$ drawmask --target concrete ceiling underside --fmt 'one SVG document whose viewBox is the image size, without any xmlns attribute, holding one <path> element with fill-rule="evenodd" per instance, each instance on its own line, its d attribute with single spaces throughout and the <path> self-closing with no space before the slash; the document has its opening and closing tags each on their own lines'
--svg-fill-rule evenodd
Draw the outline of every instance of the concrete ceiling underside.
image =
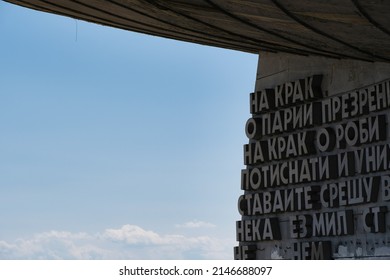
<svg viewBox="0 0 390 280">
<path fill-rule="evenodd" d="M 280 52 L 307 55 L 316 55 L 337 58 L 345 58 L 372 61 L 390 62 L 390 1 L 383 0 L 280 0 L 120 0 L 7 0 L 5 1 L 29 8 L 122 29 L 184 41 L 254 53 L 261 51 Z"/>
</svg>

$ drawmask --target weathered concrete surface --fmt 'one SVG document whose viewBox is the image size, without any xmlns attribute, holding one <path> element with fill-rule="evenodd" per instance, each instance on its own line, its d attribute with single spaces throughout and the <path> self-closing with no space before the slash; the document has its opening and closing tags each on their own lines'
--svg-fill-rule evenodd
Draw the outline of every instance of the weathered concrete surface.
<svg viewBox="0 0 390 280">
<path fill-rule="evenodd" d="M 390 63 L 372 62 L 365 62 L 346 59 L 333 59 L 309 56 L 305 56 L 275 53 L 260 52 L 256 82 L 256 89 L 270 88 L 288 81 L 293 81 L 308 76 L 318 74 L 324 74 L 322 85 L 326 93 L 332 95 L 379 82 L 390 78 Z"/>
<path fill-rule="evenodd" d="M 315 75 L 323 75 L 322 86 L 323 97 L 313 100 L 306 100 L 299 103 L 304 105 L 317 103 L 322 120 L 316 124 L 296 129 L 292 131 L 284 130 L 262 136 L 248 141 L 251 146 L 260 141 L 265 142 L 298 133 L 315 133 L 312 142 L 317 143 L 321 130 L 329 129 L 337 134 L 337 129 L 351 124 L 368 123 L 368 119 L 383 118 L 376 130 L 384 135 L 376 141 L 345 145 L 324 151 L 319 150 L 318 144 L 313 144 L 315 150 L 314 154 L 276 159 L 248 165 L 246 169 L 250 173 L 255 168 L 262 170 L 270 170 L 272 166 L 295 162 L 298 166 L 302 161 L 323 157 L 335 157 L 348 154 L 354 158 L 347 164 L 353 171 L 349 174 L 340 175 L 340 161 L 334 161 L 335 165 L 331 166 L 337 175 L 323 180 L 312 180 L 282 184 L 255 189 L 246 189 L 242 192 L 249 197 L 258 194 L 284 192 L 297 189 L 314 188 L 321 189 L 315 196 L 320 197 L 319 208 L 280 211 L 243 215 L 241 221 L 255 221 L 259 219 L 278 219 L 282 239 L 260 240 L 258 236 L 250 236 L 255 231 L 249 226 L 244 228 L 246 236 L 237 231 L 240 246 L 256 246 L 249 251 L 259 259 L 315 259 L 319 256 L 336 259 L 352 258 L 361 259 L 390 259 L 390 195 L 388 186 L 390 181 L 390 126 L 390 64 L 378 62 L 374 63 L 351 60 L 343 60 L 261 52 L 260 54 L 255 91 L 259 92 L 265 89 L 274 89 L 278 86 L 282 86 Z M 325 121 L 331 100 L 347 97 L 345 105 L 352 104 L 350 93 L 361 95 L 365 92 L 379 93 L 383 92 L 380 101 L 386 100 L 383 106 L 351 116 L 345 111 L 347 116 Z M 327 197 L 326 192 L 322 193 L 322 189 L 326 189 L 330 186 L 339 186 L 355 180 L 372 180 L 379 182 L 376 186 L 378 192 L 373 195 L 373 201 L 362 202 L 369 195 L 360 194 L 361 202 L 355 204 L 348 204 L 344 188 L 340 188 L 334 199 L 338 201 L 332 206 L 326 205 Z M 330 223 L 322 221 L 323 229 L 327 228 L 328 233 L 318 233 L 302 237 L 294 237 L 292 218 L 296 221 L 301 217 L 308 216 L 307 227 L 300 232 L 314 231 L 319 228 L 319 220 L 313 225 L 315 215 L 337 215 L 341 213 L 347 218 L 341 222 L 342 216 L 335 218 L 333 229 Z M 280 112 L 283 120 L 283 110 L 302 105 L 290 104 L 286 106 L 266 109 L 262 112 L 255 113 L 252 117 L 260 121 L 262 127 L 273 125 L 266 121 L 271 115 Z M 380 224 L 382 228 L 378 230 L 367 229 L 367 225 L 372 222 L 366 215 L 368 209 L 384 209 Z M 361 156 L 366 151 L 375 151 L 372 159 L 377 169 L 362 171 L 361 166 L 368 167 L 369 155 Z M 351 137 L 364 138 L 364 133 L 351 130 L 347 134 Z M 320 250 L 314 252 L 309 249 L 320 245 L 328 248 L 321 254 L 316 255 Z M 255 209 L 265 209 L 266 203 L 260 199 Z M 378 159 L 384 155 L 383 168 L 379 168 Z M 352 225 L 348 232 L 341 230 L 348 222 Z M 269 145 L 262 148 L 265 155 L 272 149 Z M 378 96 L 372 100 L 372 105 L 378 104 Z M 358 194 L 349 189 L 351 197 Z M 275 196 L 270 199 L 272 205 L 276 200 Z M 375 84 L 381 87 L 370 86 Z M 355 107 L 360 104 L 355 102 Z M 365 124 L 362 129 L 367 129 Z"/>
</svg>

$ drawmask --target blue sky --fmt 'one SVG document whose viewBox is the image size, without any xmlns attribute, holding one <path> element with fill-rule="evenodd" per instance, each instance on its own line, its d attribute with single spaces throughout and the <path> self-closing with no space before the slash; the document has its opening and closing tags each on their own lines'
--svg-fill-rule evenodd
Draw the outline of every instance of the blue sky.
<svg viewBox="0 0 390 280">
<path fill-rule="evenodd" d="M 0 1 L 0 33 L 1 37 L 0 92 L 0 259 L 14 258 L 29 259 L 49 258 L 70 259 L 232 259 L 235 244 L 235 221 L 240 218 L 236 206 L 240 191 L 240 170 L 244 167 L 242 159 L 242 145 L 248 142 L 244 132 L 245 123 L 249 116 L 249 94 L 254 88 L 258 56 L 252 54 L 181 42 L 110 28 L 73 19 L 29 10 Z"/>
</svg>

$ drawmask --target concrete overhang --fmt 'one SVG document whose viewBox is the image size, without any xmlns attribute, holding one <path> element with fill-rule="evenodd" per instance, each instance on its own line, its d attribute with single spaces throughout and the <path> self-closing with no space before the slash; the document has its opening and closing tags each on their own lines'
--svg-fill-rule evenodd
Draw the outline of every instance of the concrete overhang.
<svg viewBox="0 0 390 280">
<path fill-rule="evenodd" d="M 390 1 L 378 0 L 365 1 L 360 0 L 254 0 L 105 0 L 7 0 L 5 1 L 29 8 L 122 29 L 184 41 L 254 53 L 262 51 L 288 53 L 360 60 L 390 62 Z"/>
</svg>

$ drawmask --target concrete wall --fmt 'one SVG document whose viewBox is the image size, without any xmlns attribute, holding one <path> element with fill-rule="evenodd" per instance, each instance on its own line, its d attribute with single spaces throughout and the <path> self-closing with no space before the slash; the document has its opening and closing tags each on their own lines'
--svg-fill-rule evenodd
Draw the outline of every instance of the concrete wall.
<svg viewBox="0 0 390 280">
<path fill-rule="evenodd" d="M 322 83 L 325 94 L 330 95 L 345 92 L 353 89 L 362 87 L 382 81 L 390 78 L 390 63 L 376 63 L 351 60 L 341 60 L 309 56 L 304 56 L 276 53 L 268 53 L 262 52 L 259 56 L 256 84 L 256 90 L 267 88 L 271 88 L 277 85 L 282 84 L 287 81 L 292 81 L 316 74 L 323 74 L 324 78 Z"/>
<path fill-rule="evenodd" d="M 268 53 L 262 52 L 259 56 L 259 60 L 256 79 L 256 90 L 267 88 L 271 88 L 277 85 L 282 84 L 287 81 L 292 81 L 316 74 L 323 74 L 324 78 L 322 84 L 325 94 L 331 95 L 340 93 L 359 88 L 385 80 L 390 78 L 390 63 L 372 62 L 366 62 L 351 60 L 332 59 L 319 57 L 294 55 L 278 53 Z"/>
<path fill-rule="evenodd" d="M 242 221 L 265 219 L 279 220 L 277 226 L 275 222 L 275 230 L 280 226 L 281 238 L 269 237 L 263 240 L 261 235 L 264 229 L 262 222 L 237 225 L 237 234 L 240 246 L 235 248 L 235 258 L 239 259 L 246 258 L 267 259 L 282 258 L 286 259 L 357 258 L 390 258 L 390 189 L 386 189 L 390 183 L 390 93 L 390 64 L 345 60 L 340 60 L 308 56 L 301 56 L 277 53 L 260 53 L 255 91 L 275 88 L 288 82 L 293 82 L 314 75 L 322 75 L 322 98 L 312 101 L 304 101 L 303 104 L 319 103 L 324 113 L 324 103 L 342 96 L 349 96 L 350 91 L 360 94 L 360 91 L 376 91 L 387 88 L 386 107 L 374 109 L 362 114 L 332 120 L 328 123 L 323 120 L 320 124 L 264 136 L 254 139 L 249 139 L 249 144 L 273 138 L 284 137 L 294 133 L 310 132 L 315 135 L 312 141 L 318 141 L 321 129 L 328 128 L 334 132 L 342 126 L 347 127 L 349 123 L 359 123 L 363 118 L 364 127 L 369 118 L 376 121 L 380 120 L 377 131 L 383 134 L 374 140 L 343 147 L 337 147 L 327 151 L 320 151 L 317 145 L 314 154 L 248 165 L 246 171 L 258 166 L 265 166 L 284 162 L 326 156 L 337 158 L 340 154 L 351 154 L 349 164 L 353 170 L 353 174 L 341 175 L 335 171 L 340 176 L 320 181 L 307 182 L 289 185 L 273 186 L 266 189 L 246 189 L 242 186 L 245 195 L 280 190 L 287 190 L 298 187 L 309 188 L 316 186 L 324 197 L 327 189 L 331 184 L 338 186 L 355 182 L 378 182 L 370 193 L 373 198 L 367 199 L 368 192 L 360 197 L 366 201 L 358 203 L 348 201 L 347 197 L 352 196 L 352 189 L 342 187 L 337 190 L 342 205 L 326 207 L 318 201 L 320 207 L 316 209 L 293 211 L 281 211 L 267 214 L 249 215 L 243 214 Z M 306 224 L 306 229 L 312 230 L 310 216 L 325 212 L 342 214 L 336 218 L 336 228 L 326 222 L 326 228 L 330 233 L 320 235 L 318 227 L 315 236 L 294 237 L 292 229 L 292 216 L 298 220 L 303 216 L 310 217 Z M 365 148 L 367 152 L 379 149 L 376 158 L 386 155 L 382 168 L 364 170 L 360 166 L 366 165 L 367 157 Z M 273 113 L 284 108 L 273 108 L 265 110 L 264 114 Z M 260 120 L 264 116 L 260 113 L 251 116 Z M 374 228 L 374 216 L 377 221 L 381 228 Z M 347 222 L 350 228 L 345 230 L 341 229 Z M 382 211 L 377 215 L 370 212 L 378 210 Z M 359 130 L 360 137 L 364 138 L 364 132 Z M 258 233 L 253 227 L 261 228 Z M 377 83 L 384 87 L 375 87 Z M 262 152 L 267 153 L 266 147 Z M 350 194 L 343 194 L 344 190 Z"/>
</svg>

